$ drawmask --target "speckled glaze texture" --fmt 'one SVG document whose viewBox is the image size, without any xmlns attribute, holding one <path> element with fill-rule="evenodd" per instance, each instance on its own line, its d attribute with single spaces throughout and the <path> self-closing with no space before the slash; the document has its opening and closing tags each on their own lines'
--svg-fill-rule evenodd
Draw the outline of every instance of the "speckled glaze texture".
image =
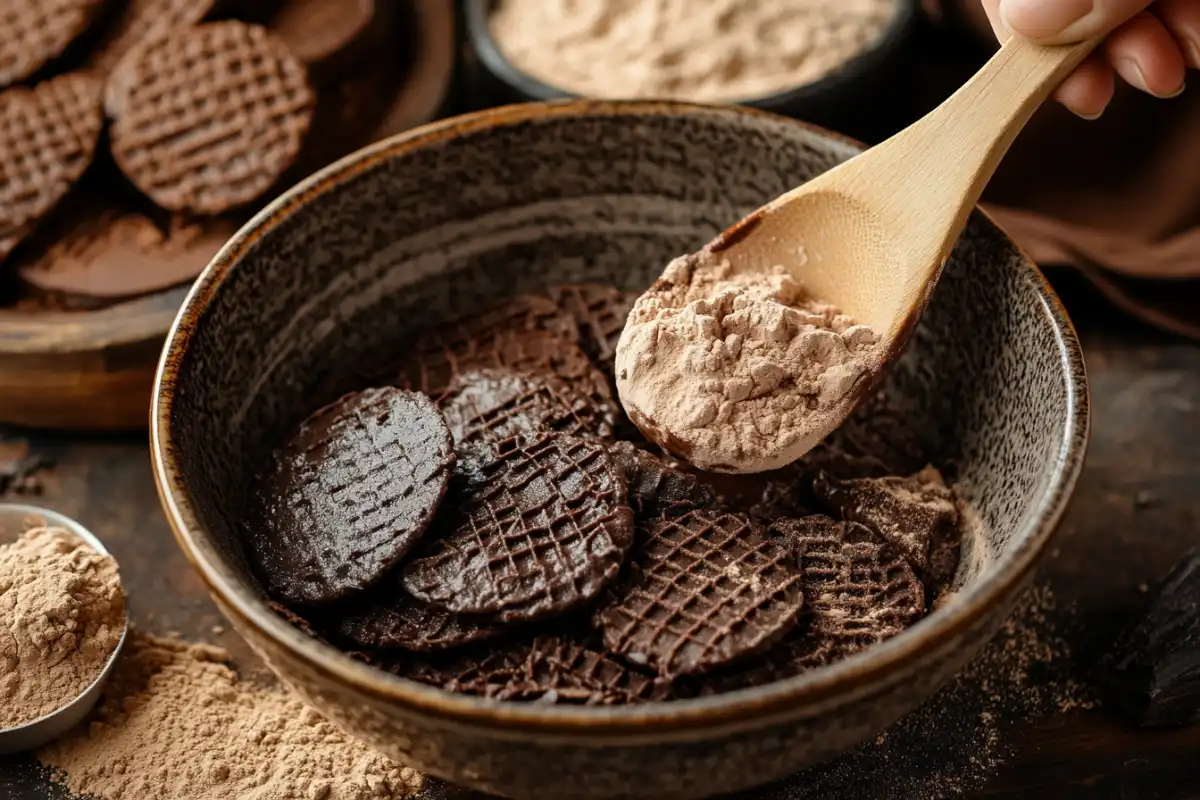
<svg viewBox="0 0 1200 800">
<path fill-rule="evenodd" d="M 306 637 L 269 612 L 243 560 L 235 529 L 248 477 L 272 442 L 310 411 L 325 380 L 348 367 L 368 368 L 401 351 L 408 332 L 452 314 L 466 313 L 523 290 L 569 281 L 604 280 L 628 289 L 645 288 L 672 256 L 694 250 L 743 214 L 855 153 L 856 144 L 801 124 L 756 112 L 654 103 L 568 103 L 503 108 L 442 122 L 374 146 L 321 172 L 266 209 L 224 249 L 193 290 L 168 341 L 156 388 L 151 435 L 160 491 L 180 542 L 229 619 L 281 677 L 321 711 L 399 760 L 460 784 L 517 798 L 702 797 L 768 782 L 840 752 L 875 734 L 923 701 L 975 654 L 1007 616 L 1052 533 L 1081 467 L 1088 421 L 1086 381 L 1077 342 L 1063 311 L 1036 269 L 992 223 L 976 214 L 951 259 L 915 339 L 889 381 L 900 404 L 912 412 L 939 463 L 953 463 L 961 492 L 983 522 L 953 601 L 897 638 L 844 661 L 785 682 L 701 700 L 612 709 L 515 705 L 449 695 L 378 672 Z"/>
</svg>

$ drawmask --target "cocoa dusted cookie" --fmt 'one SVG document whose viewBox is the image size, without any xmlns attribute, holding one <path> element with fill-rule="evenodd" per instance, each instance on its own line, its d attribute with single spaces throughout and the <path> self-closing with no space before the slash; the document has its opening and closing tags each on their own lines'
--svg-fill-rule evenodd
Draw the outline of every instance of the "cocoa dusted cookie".
<svg viewBox="0 0 1200 800">
<path fill-rule="evenodd" d="M 117 164 L 134 185 L 158 205 L 170 211 L 212 215 L 240 207 L 261 197 L 295 160 L 311 123 L 314 101 L 303 66 L 281 42 L 261 27 L 231 20 L 178 28 L 150 40 L 122 59 L 107 83 L 105 105 L 111 121 L 111 148 Z"/>
<path fill-rule="evenodd" d="M 860 523 L 899 550 L 922 579 L 938 588 L 948 585 L 957 570 L 960 546 L 959 515 L 952 493 L 937 470 L 931 466 L 909 477 L 867 478 L 840 480 L 821 472 L 814 482 L 814 492 L 822 506 L 847 520 Z"/>
<path fill-rule="evenodd" d="M 494 457 L 456 484 L 423 547 L 403 568 L 403 589 L 421 601 L 456 613 L 490 615 L 507 622 L 533 620 L 558 614 L 592 600 L 616 576 L 633 541 L 633 513 L 628 506 L 624 478 L 602 443 L 551 432 L 509 439 L 495 446 Z"/>
<path fill-rule="evenodd" d="M 532 373 L 493 368 L 471 369 L 457 375 L 439 401 L 439 405 L 457 444 L 499 442 L 520 434 L 555 431 L 573 435 L 607 438 L 612 437 L 611 395 L 587 396 L 580 390 L 591 382 L 571 382 L 551 372 Z"/>
<path fill-rule="evenodd" d="M 555 286 L 546 291 L 546 296 L 574 317 L 580 329 L 582 346 L 586 353 L 606 372 L 611 373 L 616 351 L 616 346 L 628 316 L 639 295 L 601 284 L 586 283 Z"/>
<path fill-rule="evenodd" d="M 106 0 L 0 0 L 0 88 L 25 80 L 63 53 L 67 47 L 89 29 L 105 8 Z"/>
<path fill-rule="evenodd" d="M 388 587 L 368 608 L 344 615 L 336 627 L 339 635 L 361 647 L 429 652 L 452 649 L 497 636 L 504 632 L 505 626 L 485 618 L 459 615 L 429 606 L 414 599 L 398 587 Z"/>
<path fill-rule="evenodd" d="M 771 528 L 771 533 L 790 545 L 800 564 L 809 620 L 807 637 L 813 641 L 823 663 L 839 659 L 898 634 L 922 618 L 926 610 L 924 588 L 912 568 L 897 548 L 883 540 L 864 526 L 854 522 L 837 522 L 823 515 L 814 515 L 798 520 L 779 520 Z"/>
<path fill-rule="evenodd" d="M 839 522 L 820 514 L 799 519 L 778 521 L 769 529 L 772 536 L 792 549 L 801 567 L 806 608 L 796 626 L 772 648 L 734 667 L 705 677 L 696 688 L 699 694 L 710 694 L 770 683 L 839 661 L 861 650 L 895 636 L 921 619 L 925 612 L 925 592 L 918 578 L 899 552 L 863 526 L 852 522 Z"/>
<path fill-rule="evenodd" d="M 460 373 L 472 368 L 502 368 L 524 372 L 552 372 L 570 380 L 592 373 L 592 363 L 579 347 L 579 335 L 573 319 L 547 298 L 524 295 L 512 298 L 502 304 L 434 326 L 418 336 L 408 348 L 409 354 L 399 366 L 397 380 L 399 385 L 436 397 L 447 388 Z"/>
<path fill-rule="evenodd" d="M 663 519 L 641 532 L 626 576 L 612 589 L 594 615 L 594 624 L 602 633 L 606 649 L 637 665 L 647 665 L 665 679 L 707 672 L 763 650 L 788 632 L 804 604 L 800 573 L 788 548 L 767 538 L 764 529 L 745 516 L 703 508 L 676 518 Z"/>
<path fill-rule="evenodd" d="M 49 224 L 30 240 L 36 246 L 25 249 L 15 268 L 23 282 L 44 292 L 60 293 L 69 297 L 111 300 L 139 296 L 193 281 L 238 227 L 235 219 L 203 218 L 192 221 L 174 219 L 164 228 L 139 212 L 118 207 L 105 198 L 81 197 L 79 202 L 69 202 L 84 193 L 75 193 Z"/>
<path fill-rule="evenodd" d="M 695 475 L 672 468 L 657 457 L 640 449 L 631 443 L 621 441 L 612 443 L 609 447 L 610 453 L 625 475 L 630 504 L 638 520 L 680 515 L 692 510 L 711 507 L 716 504 L 716 497 L 712 490 Z"/>
<path fill-rule="evenodd" d="M 106 23 L 99 40 L 89 54 L 86 64 L 88 68 L 108 75 L 125 55 L 140 44 L 179 28 L 196 24 L 209 15 L 217 4 L 217 0 L 121 0 L 114 11 L 114 19 Z"/>
<path fill-rule="evenodd" d="M 4 259 L 52 208 L 58 204 L 90 165 L 103 125 L 101 102 L 102 85 L 96 77 L 80 73 L 71 73 L 39 84 L 32 89 L 14 88 L 0 93 L 0 262 Z"/>
<path fill-rule="evenodd" d="M 413 392 L 387 388 L 351 394 L 311 415 L 275 457 L 269 468 L 260 476 L 252 494 L 243 537 L 248 556 L 272 595 L 290 604 L 321 605 L 358 593 L 374 584 L 412 549 L 431 521 L 450 480 L 456 462 L 451 435 L 430 399 Z"/>
</svg>

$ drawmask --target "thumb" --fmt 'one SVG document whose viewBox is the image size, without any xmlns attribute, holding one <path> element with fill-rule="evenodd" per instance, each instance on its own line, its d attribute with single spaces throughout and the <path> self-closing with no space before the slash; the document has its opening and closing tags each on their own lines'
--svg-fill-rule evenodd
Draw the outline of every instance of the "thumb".
<svg viewBox="0 0 1200 800">
<path fill-rule="evenodd" d="M 1098 37 L 1111 31 L 1151 5 L 1151 0 L 1000 0 L 999 17 L 1005 27 L 1010 31 L 1043 44 L 1064 44 Z"/>
</svg>

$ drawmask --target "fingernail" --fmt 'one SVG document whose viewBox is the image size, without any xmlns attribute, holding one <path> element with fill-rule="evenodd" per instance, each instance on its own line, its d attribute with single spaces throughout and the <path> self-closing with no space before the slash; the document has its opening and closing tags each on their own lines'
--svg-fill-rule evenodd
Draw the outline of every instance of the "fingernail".
<svg viewBox="0 0 1200 800">
<path fill-rule="evenodd" d="M 1185 91 L 1186 87 L 1186 83 L 1181 83 L 1177 90 L 1170 94 L 1162 96 L 1162 99 L 1171 99 L 1175 98 L 1179 96 Z"/>
<path fill-rule="evenodd" d="M 1062 32 L 1093 11 L 1093 0 L 1059 0 L 1055 3 L 1044 0 L 1001 0 L 999 10 L 1001 20 L 1008 29 L 1027 37 L 1038 39 L 1053 36 Z"/>
<path fill-rule="evenodd" d="M 1137 88 L 1145 92 L 1153 94 L 1146 83 L 1145 77 L 1140 67 L 1135 60 L 1128 58 L 1119 58 L 1114 63 L 1115 69 L 1122 79 Z"/>
<path fill-rule="evenodd" d="M 1074 114 L 1080 118 L 1087 121 L 1094 121 L 1098 119 L 1103 115 L 1103 111 L 1092 114 L 1086 114 L 1077 111 L 1073 111 Z"/>
</svg>

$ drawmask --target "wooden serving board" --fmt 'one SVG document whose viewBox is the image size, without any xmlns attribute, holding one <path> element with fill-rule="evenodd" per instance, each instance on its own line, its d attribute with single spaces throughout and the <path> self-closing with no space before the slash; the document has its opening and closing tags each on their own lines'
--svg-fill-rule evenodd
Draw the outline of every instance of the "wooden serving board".
<svg viewBox="0 0 1200 800">
<path fill-rule="evenodd" d="M 167 332 L 188 289 L 180 286 L 96 311 L 34 313 L 0 310 L 0 422 L 40 428 L 117 430 L 145 428 L 148 422 L 150 390 Z M 389 132 L 399 132 L 435 119 L 448 94 L 456 60 L 456 26 L 452 4 L 447 0 L 412 0 L 417 48 L 410 71 L 394 105 L 388 110 L 384 125 Z"/>
</svg>

